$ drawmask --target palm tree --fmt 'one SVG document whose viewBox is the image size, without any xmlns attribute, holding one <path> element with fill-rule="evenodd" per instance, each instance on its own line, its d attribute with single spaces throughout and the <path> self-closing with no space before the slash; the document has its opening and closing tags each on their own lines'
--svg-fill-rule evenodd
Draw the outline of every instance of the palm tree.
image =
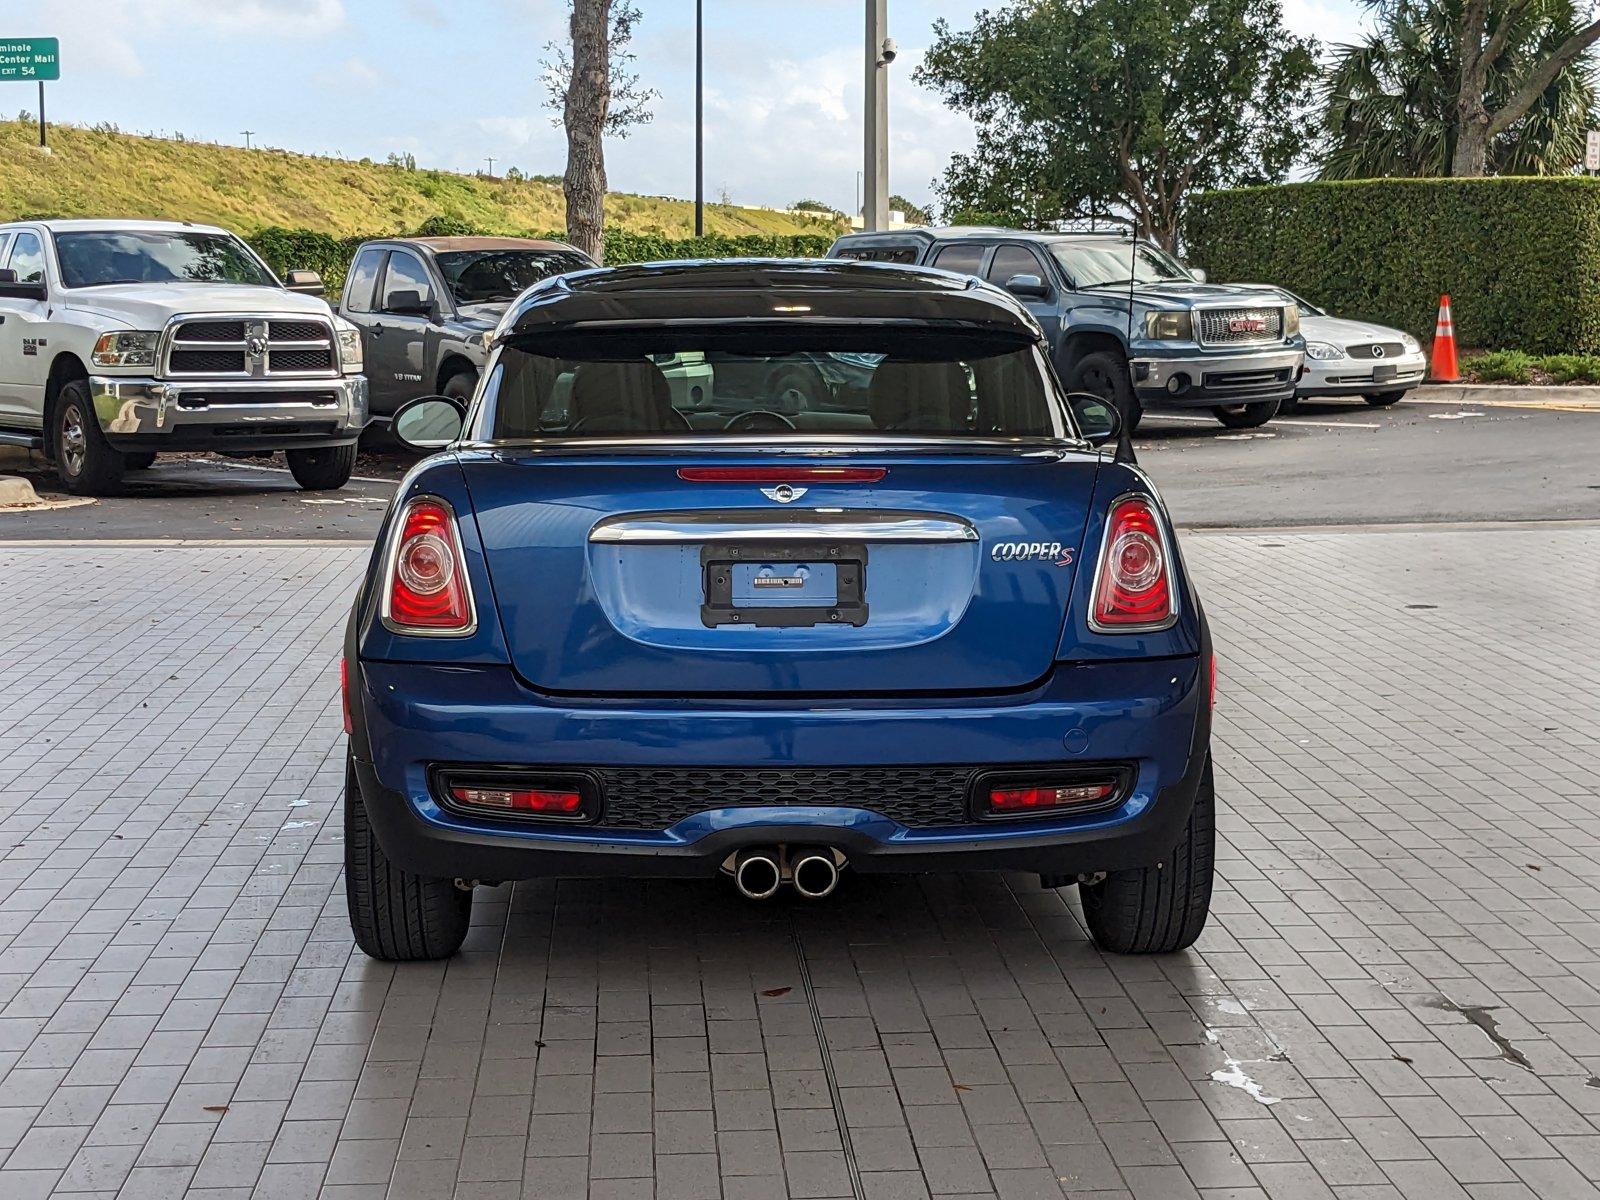
<svg viewBox="0 0 1600 1200">
<path fill-rule="evenodd" d="M 1443 176 L 1451 174 L 1458 140 L 1462 0 L 1387 0 L 1379 5 L 1381 26 L 1360 44 L 1340 46 L 1322 84 L 1323 136 L 1319 175 L 1327 180 L 1394 176 Z M 1592 124 L 1596 101 L 1594 61 L 1585 55 L 1558 73 L 1525 114 L 1489 143 L 1487 167 L 1494 174 L 1550 174 L 1571 171 L 1583 156 L 1585 130 Z M 1507 103 L 1535 66 L 1546 60 L 1582 26 L 1571 0 L 1543 0 L 1505 5 L 1505 13 L 1491 0 L 1488 20 L 1491 34 L 1509 20 L 1501 50 L 1487 66 L 1485 101 L 1491 112 Z"/>
</svg>

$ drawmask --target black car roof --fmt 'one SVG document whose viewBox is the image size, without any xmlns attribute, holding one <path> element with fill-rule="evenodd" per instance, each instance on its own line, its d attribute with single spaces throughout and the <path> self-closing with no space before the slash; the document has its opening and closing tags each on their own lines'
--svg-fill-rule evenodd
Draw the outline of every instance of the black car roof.
<svg viewBox="0 0 1600 1200">
<path fill-rule="evenodd" d="M 1038 327 L 1017 299 L 972 277 L 901 265 L 829 259 L 733 259 L 649 263 L 573 272 L 541 282 L 520 296 L 506 316 L 500 330 L 511 337 L 559 331 L 677 324 L 768 325 L 863 323 L 949 326 L 1038 339 Z"/>
<path fill-rule="evenodd" d="M 1050 243 L 1065 241 L 1109 240 L 1127 241 L 1128 233 L 1124 230 L 1094 231 L 1049 231 L 1023 230 L 992 226 L 945 226 L 941 227 L 918 227 L 896 230 L 850 233 L 839 237 L 834 245 L 873 242 L 890 242 L 912 240 L 923 242 L 973 240 L 1005 240 Z"/>
</svg>

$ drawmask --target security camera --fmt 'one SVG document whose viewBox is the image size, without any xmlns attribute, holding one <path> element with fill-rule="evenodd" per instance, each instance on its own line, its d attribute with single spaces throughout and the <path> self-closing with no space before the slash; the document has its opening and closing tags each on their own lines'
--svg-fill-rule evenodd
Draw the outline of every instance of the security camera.
<svg viewBox="0 0 1600 1200">
<path fill-rule="evenodd" d="M 893 38 L 887 37 L 882 42 L 880 54 L 880 62 L 885 65 L 892 63 L 898 55 L 898 46 Z"/>
</svg>

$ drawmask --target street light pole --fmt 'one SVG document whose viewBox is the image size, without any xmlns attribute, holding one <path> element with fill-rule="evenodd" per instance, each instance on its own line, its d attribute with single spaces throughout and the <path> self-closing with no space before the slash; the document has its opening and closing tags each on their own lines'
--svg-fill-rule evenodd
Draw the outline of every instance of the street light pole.
<svg viewBox="0 0 1600 1200">
<path fill-rule="evenodd" d="M 696 0 L 695 12 L 696 26 L 695 59 L 695 185 L 694 236 L 699 237 L 704 236 L 703 138 L 703 25 L 702 0 Z"/>
<path fill-rule="evenodd" d="M 251 149 L 251 137 L 255 131 L 251 130 L 245 130 L 240 132 L 246 139 L 246 146 L 247 150 Z"/>
<path fill-rule="evenodd" d="M 893 55 L 892 48 L 886 55 L 887 0 L 865 0 L 865 107 L 863 229 L 869 231 L 885 228 L 888 220 L 888 191 L 887 66 Z"/>
</svg>

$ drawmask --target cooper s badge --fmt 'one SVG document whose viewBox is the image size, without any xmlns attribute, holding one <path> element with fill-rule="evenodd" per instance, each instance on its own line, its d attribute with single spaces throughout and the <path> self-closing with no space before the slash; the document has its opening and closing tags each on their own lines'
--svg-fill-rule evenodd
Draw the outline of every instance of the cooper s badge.
<svg viewBox="0 0 1600 1200">
<path fill-rule="evenodd" d="M 1058 567 L 1069 566 L 1073 564 L 1076 547 L 1064 546 L 1058 542 L 1032 542 L 1006 541 L 993 544 L 990 553 L 991 560 L 997 562 L 1012 562 L 1048 560 Z"/>
</svg>

